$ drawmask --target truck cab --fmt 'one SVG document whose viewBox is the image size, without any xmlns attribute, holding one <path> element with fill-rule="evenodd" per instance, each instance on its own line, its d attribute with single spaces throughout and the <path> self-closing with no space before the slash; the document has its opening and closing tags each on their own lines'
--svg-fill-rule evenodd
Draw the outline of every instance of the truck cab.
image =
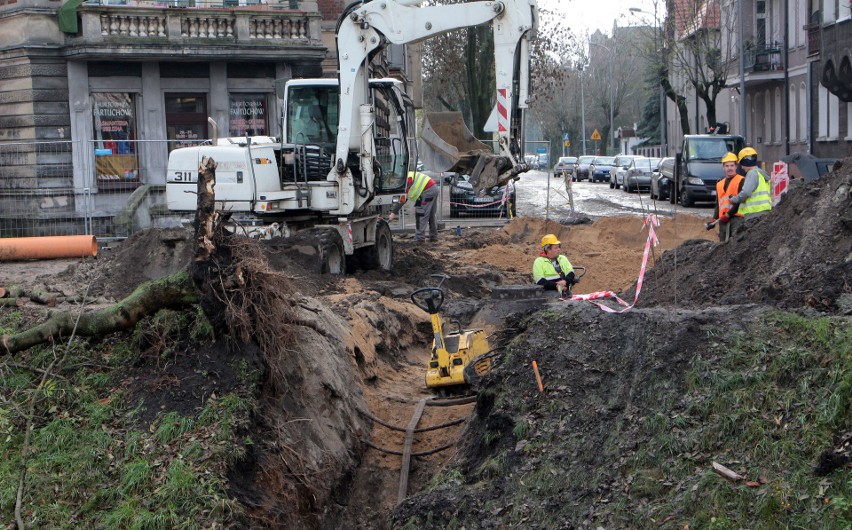
<svg viewBox="0 0 852 530">
<path fill-rule="evenodd" d="M 682 206 L 690 206 L 696 202 L 706 201 L 715 202 L 716 198 L 716 183 L 725 177 L 721 159 L 726 153 L 731 152 L 737 154 L 745 145 L 743 137 L 736 135 L 686 135 L 683 140 L 678 179 L 679 183 L 679 199 Z"/>
</svg>

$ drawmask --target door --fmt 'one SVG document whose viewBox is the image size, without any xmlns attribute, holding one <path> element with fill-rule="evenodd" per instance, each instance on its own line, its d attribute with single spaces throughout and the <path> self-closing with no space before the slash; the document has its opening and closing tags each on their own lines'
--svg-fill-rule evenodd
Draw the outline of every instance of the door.
<svg viewBox="0 0 852 530">
<path fill-rule="evenodd" d="M 169 142 L 169 152 L 177 148 L 197 145 L 209 138 L 208 127 L 207 94 L 165 94 L 165 104 L 167 135 Z"/>
</svg>

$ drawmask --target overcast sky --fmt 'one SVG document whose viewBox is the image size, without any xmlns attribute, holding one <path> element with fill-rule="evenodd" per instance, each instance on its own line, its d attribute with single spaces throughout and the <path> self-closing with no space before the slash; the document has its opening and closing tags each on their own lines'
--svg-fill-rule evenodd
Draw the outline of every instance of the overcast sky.
<svg viewBox="0 0 852 530">
<path fill-rule="evenodd" d="M 619 26 L 653 25 L 654 0 L 538 0 L 540 8 L 546 8 L 555 11 L 563 16 L 566 23 L 575 35 L 580 35 L 586 28 L 591 36 L 598 29 L 607 34 L 611 34 L 613 23 L 617 18 Z M 664 4 L 662 0 L 657 0 L 658 6 L 657 18 L 662 19 Z M 652 14 L 639 13 L 633 16 L 629 10 L 633 6 Z"/>
</svg>

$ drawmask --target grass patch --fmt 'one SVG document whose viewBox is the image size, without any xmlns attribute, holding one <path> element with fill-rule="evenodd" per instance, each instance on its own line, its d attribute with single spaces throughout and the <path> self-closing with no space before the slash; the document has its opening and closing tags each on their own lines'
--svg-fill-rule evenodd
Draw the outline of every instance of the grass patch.
<svg viewBox="0 0 852 530">
<path fill-rule="evenodd" d="M 234 433 L 247 424 L 253 401 L 235 392 L 207 401 L 198 417 L 186 417 L 172 411 L 154 419 L 151 430 L 138 430 L 137 421 L 140 403 L 127 403 L 126 393 L 114 383 L 120 381 L 128 363 L 137 358 L 143 335 L 138 330 L 127 340 L 114 336 L 95 345 L 75 344 L 61 367 L 57 364 L 38 394 L 36 389 L 47 366 L 60 354 L 53 348 L 35 348 L 0 362 L 0 455 L 0 519 L 13 522 L 25 424 L 30 400 L 36 400 L 22 509 L 23 520 L 31 528 L 131 528 L 205 528 L 226 526 L 239 508 L 228 498 L 224 479 L 228 458 L 217 458 L 245 447 Z M 152 326 L 186 345 L 186 332 L 177 328 L 183 325 L 197 340 L 212 337 L 212 330 L 200 314 L 167 312 L 152 318 Z M 20 318 L 9 312 L 0 314 L 0 328 L 14 332 Z M 169 346 L 157 350 L 157 355 L 168 355 Z"/>
<path fill-rule="evenodd" d="M 835 473 L 824 479 L 813 474 L 819 453 L 831 447 L 832 435 L 850 425 L 849 408 L 852 401 L 852 333 L 847 319 L 827 318 L 808 319 L 794 314 L 778 314 L 718 348 L 718 358 L 694 358 L 685 380 L 687 392 L 683 414 L 660 411 L 640 421 L 641 433 L 648 441 L 623 471 L 634 479 L 631 492 L 649 501 L 641 505 L 633 520 L 648 521 L 638 526 L 651 528 L 674 513 L 678 528 L 688 523 L 691 528 L 845 528 L 852 519 L 847 501 L 852 493 L 852 482 Z M 713 459 L 756 481 L 767 482 L 759 487 L 751 488 L 730 484 L 708 469 Z M 679 485 L 675 495 L 659 484 Z M 627 518 L 631 514 L 614 509 L 616 517 Z M 654 480 L 648 480 L 649 469 L 654 471 Z M 698 468 L 691 461 L 698 458 Z"/>
</svg>

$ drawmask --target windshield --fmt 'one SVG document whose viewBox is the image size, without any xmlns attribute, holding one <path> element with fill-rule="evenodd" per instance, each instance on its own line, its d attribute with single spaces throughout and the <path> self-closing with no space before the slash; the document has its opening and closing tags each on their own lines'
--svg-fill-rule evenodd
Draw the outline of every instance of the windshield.
<svg viewBox="0 0 852 530">
<path fill-rule="evenodd" d="M 576 157 L 560 157 L 559 162 L 557 163 L 563 164 L 570 163 L 574 163 L 577 161 Z"/>
<path fill-rule="evenodd" d="M 597 165 L 611 165 L 614 163 L 615 157 L 599 157 L 594 160 L 594 164 Z"/>
<path fill-rule="evenodd" d="M 327 85 L 325 86 L 294 86 L 289 88 L 287 106 L 286 143 L 309 144 L 336 144 L 338 118 L 339 112 L 339 96 L 337 86 Z"/>
<path fill-rule="evenodd" d="M 579 158 L 579 164 L 589 164 L 593 162 L 596 157 L 592 156 L 583 156 Z"/>
<path fill-rule="evenodd" d="M 738 153 L 737 141 L 732 138 L 719 138 L 709 137 L 707 138 L 692 138 L 688 139 L 688 144 L 687 155 L 689 160 L 702 160 L 715 161 L 719 162 L 724 155 L 729 152 Z"/>
<path fill-rule="evenodd" d="M 643 158 L 645 159 L 634 159 L 634 166 L 639 169 L 650 170 L 651 168 L 651 160 L 647 158 Z"/>
</svg>

